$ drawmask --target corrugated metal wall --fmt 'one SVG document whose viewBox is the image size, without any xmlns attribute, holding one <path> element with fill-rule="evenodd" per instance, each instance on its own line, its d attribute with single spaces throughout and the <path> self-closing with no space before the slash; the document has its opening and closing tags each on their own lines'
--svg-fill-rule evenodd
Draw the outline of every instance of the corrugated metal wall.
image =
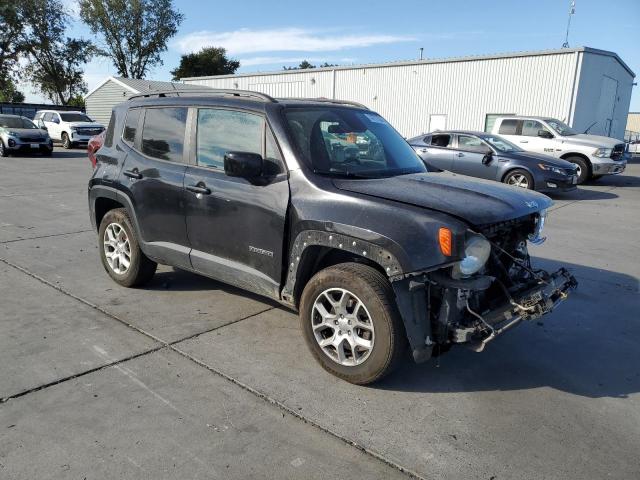
<svg viewBox="0 0 640 480">
<path fill-rule="evenodd" d="M 85 103 L 86 113 L 94 120 L 106 126 L 110 119 L 112 109 L 115 105 L 124 101 L 134 93 L 112 81 L 108 81 L 85 99 Z"/>
<path fill-rule="evenodd" d="M 432 114 L 447 114 L 447 128 L 484 130 L 486 114 L 510 114 L 547 115 L 570 121 L 574 83 L 578 54 L 570 50 L 566 53 L 403 65 L 378 66 L 331 70 L 311 70 L 293 73 L 277 72 L 266 74 L 207 79 L 194 79 L 185 81 L 211 87 L 255 90 L 281 97 L 319 97 L 336 98 L 360 102 L 384 116 L 406 137 L 429 131 L 429 119 Z"/>
</svg>

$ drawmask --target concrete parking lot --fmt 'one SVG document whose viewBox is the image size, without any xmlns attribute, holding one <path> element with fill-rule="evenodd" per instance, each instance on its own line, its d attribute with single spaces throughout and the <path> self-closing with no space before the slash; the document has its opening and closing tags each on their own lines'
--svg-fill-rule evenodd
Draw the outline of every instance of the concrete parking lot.
<svg viewBox="0 0 640 480">
<path fill-rule="evenodd" d="M 573 193 L 556 196 L 546 231 L 548 242 L 532 250 L 537 266 L 569 266 L 580 282 L 578 292 L 541 322 L 525 324 L 489 346 L 482 355 L 460 348 L 423 366 L 407 362 L 394 376 L 372 387 L 352 386 L 324 372 L 313 360 L 302 339 L 295 314 L 269 301 L 196 275 L 161 266 L 149 287 L 125 290 L 110 280 L 99 262 L 96 237 L 88 220 L 86 190 L 91 168 L 83 151 L 55 151 L 53 158 L 0 158 L 0 479 L 209 478 L 406 478 L 563 479 L 640 478 L 640 263 L 637 243 L 640 236 L 640 160 L 635 159 L 623 176 L 604 178 Z"/>
</svg>

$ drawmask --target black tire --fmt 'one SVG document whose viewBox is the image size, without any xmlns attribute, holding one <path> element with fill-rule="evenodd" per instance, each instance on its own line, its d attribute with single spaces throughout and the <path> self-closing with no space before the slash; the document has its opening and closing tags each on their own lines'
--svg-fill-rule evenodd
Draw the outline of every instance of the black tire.
<svg viewBox="0 0 640 480">
<path fill-rule="evenodd" d="M 508 172 L 503 179 L 503 183 L 517 186 L 531 190 L 535 187 L 533 178 L 531 174 L 525 170 L 521 169 L 515 169 Z M 522 177 L 524 179 L 522 183 L 517 185 L 513 183 L 511 183 Z M 524 182 L 526 182 L 526 186 L 524 186 Z"/>
<path fill-rule="evenodd" d="M 378 381 L 393 371 L 397 366 L 406 352 L 407 339 L 404 327 L 395 303 L 395 297 L 390 284 L 384 275 L 372 267 L 356 263 L 343 263 L 322 270 L 313 276 L 306 285 L 301 296 L 299 317 L 304 338 L 313 355 L 323 368 L 330 373 L 351 383 L 362 385 Z M 349 366 L 340 364 L 325 353 L 316 340 L 313 329 L 314 304 L 323 292 L 331 288 L 344 289 L 355 295 L 364 305 L 370 315 L 374 330 L 373 345 L 368 355 L 360 364 Z M 334 329 L 333 336 L 338 335 Z"/>
<path fill-rule="evenodd" d="M 580 185 L 584 183 L 591 178 L 592 173 L 590 164 L 582 157 L 575 156 L 571 156 L 564 159 L 574 164 L 578 167 L 579 174 L 578 175 L 577 184 Z"/>
<path fill-rule="evenodd" d="M 63 132 L 61 136 L 62 146 L 65 149 L 71 149 L 73 146 L 68 134 L 65 132 Z"/>
<path fill-rule="evenodd" d="M 104 268 L 114 281 L 122 286 L 129 287 L 141 286 L 150 281 L 156 271 L 157 263 L 148 258 L 141 250 L 130 219 L 125 209 L 120 208 L 109 211 L 103 218 L 100 224 L 98 243 L 102 263 Z M 118 273 L 110 266 L 106 256 L 106 248 L 104 244 L 105 233 L 107 229 L 111 224 L 116 224 L 123 229 L 129 242 L 130 262 L 129 267 L 123 273 Z"/>
<path fill-rule="evenodd" d="M 7 149 L 6 149 L 2 140 L 0 140 L 0 157 L 5 157 L 9 156 Z"/>
</svg>

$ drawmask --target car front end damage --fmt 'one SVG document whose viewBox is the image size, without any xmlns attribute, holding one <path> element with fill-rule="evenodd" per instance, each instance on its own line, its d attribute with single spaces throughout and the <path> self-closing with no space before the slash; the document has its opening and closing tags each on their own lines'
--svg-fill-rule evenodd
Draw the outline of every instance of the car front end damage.
<svg viewBox="0 0 640 480">
<path fill-rule="evenodd" d="M 534 320 L 550 312 L 568 297 L 569 291 L 577 287 L 577 280 L 563 267 L 552 273 L 532 267 L 527 247 L 528 242 L 541 243 L 545 240 L 540 236 L 545 216 L 543 212 L 491 225 L 487 225 L 468 230 L 464 240 L 444 239 L 445 247 L 451 245 L 450 254 L 455 255 L 456 243 L 460 259 L 441 268 L 412 274 L 392 282 L 415 362 L 422 362 L 447 351 L 454 345 L 464 345 L 480 353 L 489 342 L 523 321 Z"/>
</svg>

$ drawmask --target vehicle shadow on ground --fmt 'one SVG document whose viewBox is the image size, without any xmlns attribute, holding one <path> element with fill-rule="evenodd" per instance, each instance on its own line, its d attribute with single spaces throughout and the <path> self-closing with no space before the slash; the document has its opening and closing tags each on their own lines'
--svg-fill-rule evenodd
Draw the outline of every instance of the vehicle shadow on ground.
<svg viewBox="0 0 640 480">
<path fill-rule="evenodd" d="M 580 265 L 564 264 L 577 276 L 580 286 L 554 313 L 537 321 L 525 323 L 490 343 L 482 353 L 476 353 L 459 346 L 439 358 L 434 358 L 422 365 L 416 365 L 409 357 L 393 375 L 371 387 L 395 391 L 442 393 L 459 392 L 486 392 L 550 388 L 576 395 L 594 398 L 606 397 L 621 398 L 640 392 L 640 336 L 638 279 L 630 276 Z M 543 259 L 536 265 L 554 269 L 564 265 L 559 262 Z"/>
<path fill-rule="evenodd" d="M 569 201 L 594 200 L 608 200 L 618 198 L 618 195 L 614 194 L 614 193 L 588 189 L 589 188 L 579 187 L 578 189 L 571 192 L 546 193 L 546 195 L 555 200 Z"/>
<path fill-rule="evenodd" d="M 168 271 L 156 272 L 152 280 L 141 289 L 152 291 L 161 291 L 165 290 L 186 292 L 191 291 L 207 291 L 218 290 L 251 299 L 274 306 L 282 307 L 282 305 L 265 297 L 257 295 L 252 293 L 212 279 L 187 271 L 174 268 Z"/>
</svg>

